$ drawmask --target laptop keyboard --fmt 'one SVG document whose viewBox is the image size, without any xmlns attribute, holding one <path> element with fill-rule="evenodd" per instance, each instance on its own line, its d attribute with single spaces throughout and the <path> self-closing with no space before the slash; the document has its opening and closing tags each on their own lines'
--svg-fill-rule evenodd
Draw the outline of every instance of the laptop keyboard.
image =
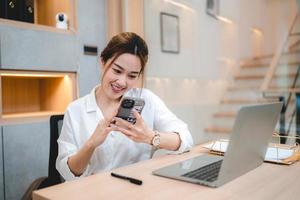
<svg viewBox="0 0 300 200">
<path fill-rule="evenodd" d="M 216 180 L 218 176 L 222 162 L 224 160 L 220 160 L 216 162 L 215 162 L 197 169 L 189 172 L 185 174 L 182 175 L 182 176 L 195 179 L 201 180 L 209 182 L 212 182 Z"/>
</svg>

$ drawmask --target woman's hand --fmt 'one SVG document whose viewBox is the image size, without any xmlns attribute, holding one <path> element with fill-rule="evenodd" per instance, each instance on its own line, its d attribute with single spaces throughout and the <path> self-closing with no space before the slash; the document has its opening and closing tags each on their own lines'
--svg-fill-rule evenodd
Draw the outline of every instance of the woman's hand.
<svg viewBox="0 0 300 200">
<path fill-rule="evenodd" d="M 110 127 L 110 121 L 105 119 L 102 119 L 98 124 L 93 134 L 90 138 L 89 141 L 91 145 L 95 148 L 101 144 L 103 143 L 107 136 L 113 129 L 114 128 Z"/>
<path fill-rule="evenodd" d="M 114 130 L 122 132 L 125 135 L 132 140 L 136 142 L 143 143 L 151 144 L 151 141 L 153 137 L 155 134 L 145 123 L 141 116 L 138 112 L 134 111 L 133 113 L 136 119 L 136 123 L 134 124 L 132 124 L 129 122 L 120 118 L 115 117 L 114 120 L 115 120 L 115 124 L 114 125 L 115 129 Z"/>
<path fill-rule="evenodd" d="M 108 134 L 115 129 L 113 126 L 111 126 L 112 121 L 117 112 L 116 110 L 114 111 L 112 111 L 110 115 L 106 118 L 105 118 L 99 122 L 93 134 L 88 141 L 90 145 L 92 145 L 93 148 L 95 148 L 100 145 L 104 142 Z"/>
<path fill-rule="evenodd" d="M 79 176 L 83 173 L 87 166 L 96 147 L 103 143 L 108 134 L 113 128 L 109 126 L 109 120 L 104 119 L 99 122 L 93 134 L 92 135 L 81 149 L 74 155 L 68 158 L 68 162 L 67 162 L 70 169 L 74 175 Z"/>
<path fill-rule="evenodd" d="M 75 154 L 69 157 L 67 162 L 70 169 L 74 175 L 79 176 L 83 173 L 86 168 L 87 167 L 90 160 L 96 147 L 97 147 L 103 143 L 110 132 L 114 130 L 114 128 L 110 125 L 113 118 L 113 115 L 114 117 L 116 113 L 117 112 L 112 109 L 112 111 L 108 113 L 104 119 L 99 122 L 94 132 L 91 137 L 87 140 L 84 146 L 80 148 L 80 150 Z"/>
</svg>

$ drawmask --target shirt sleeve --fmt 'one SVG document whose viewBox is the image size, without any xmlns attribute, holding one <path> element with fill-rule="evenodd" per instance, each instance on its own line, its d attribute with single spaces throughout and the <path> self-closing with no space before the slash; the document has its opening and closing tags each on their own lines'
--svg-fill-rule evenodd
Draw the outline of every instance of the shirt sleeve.
<svg viewBox="0 0 300 200">
<path fill-rule="evenodd" d="M 159 131 L 166 132 L 173 132 L 178 133 L 181 141 L 181 144 L 178 150 L 170 152 L 171 153 L 179 154 L 189 150 L 191 148 L 193 144 L 193 140 L 188 128 L 187 124 L 181 120 L 174 114 L 169 110 L 165 104 L 159 97 L 154 94 L 153 95 L 153 100 L 152 98 L 154 113 L 154 129 Z"/>
<path fill-rule="evenodd" d="M 90 175 L 87 173 L 91 170 L 89 170 L 89 164 L 87 167 L 84 172 L 81 176 L 75 176 L 71 171 L 67 163 L 69 157 L 70 157 L 75 154 L 76 154 L 79 149 L 77 145 L 76 146 L 76 141 L 74 135 L 75 134 L 74 129 L 72 125 L 72 120 L 70 114 L 71 113 L 67 110 L 64 116 L 64 119 L 61 133 L 58 139 L 58 156 L 56 162 L 56 168 L 63 178 L 67 181 L 76 179 L 80 177 Z"/>
</svg>

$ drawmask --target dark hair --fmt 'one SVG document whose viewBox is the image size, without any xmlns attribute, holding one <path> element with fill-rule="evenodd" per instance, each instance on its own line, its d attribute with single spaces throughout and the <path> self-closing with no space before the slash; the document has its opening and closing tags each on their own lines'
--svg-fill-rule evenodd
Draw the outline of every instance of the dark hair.
<svg viewBox="0 0 300 200">
<path fill-rule="evenodd" d="M 121 55 L 125 53 L 127 53 L 135 55 L 140 59 L 141 65 L 141 69 L 140 74 L 143 74 L 145 66 L 148 60 L 148 48 L 146 43 L 140 36 L 135 33 L 131 32 L 123 32 L 113 37 L 101 53 L 100 57 L 102 61 L 102 62 L 106 63 L 109 59 L 113 58 L 113 59 L 109 66 L 104 72 L 103 75 L 105 74 L 107 70 L 114 61 Z"/>
</svg>

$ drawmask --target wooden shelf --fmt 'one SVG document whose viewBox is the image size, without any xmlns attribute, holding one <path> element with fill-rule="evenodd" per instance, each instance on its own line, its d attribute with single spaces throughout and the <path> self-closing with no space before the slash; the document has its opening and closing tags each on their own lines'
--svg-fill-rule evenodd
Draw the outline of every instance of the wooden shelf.
<svg viewBox="0 0 300 200">
<path fill-rule="evenodd" d="M 17 21 L 6 19 L 0 18 L 0 25 L 9 26 L 24 29 L 36 30 L 41 31 L 45 31 L 59 33 L 72 35 L 76 33 L 76 31 L 74 30 L 68 30 L 58 29 L 55 27 L 47 26 L 45 25 L 33 24 L 25 22 Z"/>
<path fill-rule="evenodd" d="M 34 121 L 39 117 L 46 117 L 55 114 L 60 114 L 64 112 L 68 104 L 77 98 L 76 73 L 53 72 L 21 71 L 10 71 L 0 70 L 1 106 L 1 110 L 0 124 L 7 123 L 13 121 L 20 122 L 24 119 L 31 119 Z"/>
<path fill-rule="evenodd" d="M 68 17 L 68 21 L 69 29 L 72 30 L 76 30 L 76 1 L 77 0 L 35 0 L 35 24 L 45 25 L 54 27 L 56 26 L 56 22 L 55 17 L 57 13 L 61 12 L 65 13 Z"/>
<path fill-rule="evenodd" d="M 34 0 L 34 24 L 32 23 L 25 22 L 7 19 L 0 18 L 0 24 L 7 25 L 11 25 L 24 28 L 43 30 L 57 32 L 72 32 L 70 33 L 76 32 L 77 28 L 76 12 L 77 0 L 63 0 L 65 1 L 57 0 Z M 55 17 L 58 12 L 62 12 L 66 14 L 68 18 L 68 30 L 56 29 L 56 21 Z"/>
</svg>

